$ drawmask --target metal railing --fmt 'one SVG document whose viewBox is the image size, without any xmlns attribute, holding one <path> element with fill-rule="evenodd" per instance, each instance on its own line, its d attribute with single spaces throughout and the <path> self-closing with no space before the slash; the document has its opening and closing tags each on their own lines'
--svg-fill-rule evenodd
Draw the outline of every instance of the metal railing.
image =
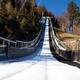
<svg viewBox="0 0 80 80">
<path fill-rule="evenodd" d="M 1 47 L 5 47 L 9 46 L 16 47 L 17 42 L 15 41 L 9 40 L 5 38 L 1 37 L 0 38 L 0 45 Z"/>
<path fill-rule="evenodd" d="M 35 45 L 36 45 L 36 44 L 42 35 L 43 30 L 44 28 L 44 24 L 46 23 L 43 23 L 41 27 L 40 31 L 38 35 L 34 40 L 27 42 L 17 40 L 15 41 L 9 40 L 5 38 L 1 37 L 0 38 L 0 47 L 10 47 L 23 48 L 29 48 Z"/>
<path fill-rule="evenodd" d="M 29 48 L 33 46 L 37 43 L 41 36 L 44 28 L 44 24 L 42 24 L 42 26 L 38 35 L 34 40 L 27 42 L 16 40 L 17 44 L 17 47 L 22 48 Z"/>
<path fill-rule="evenodd" d="M 50 18 L 50 25 L 52 36 L 54 40 L 54 41 L 59 48 L 65 50 L 80 50 L 80 39 L 74 41 L 66 42 L 61 41 L 56 37 L 53 27 L 51 20 Z"/>
</svg>

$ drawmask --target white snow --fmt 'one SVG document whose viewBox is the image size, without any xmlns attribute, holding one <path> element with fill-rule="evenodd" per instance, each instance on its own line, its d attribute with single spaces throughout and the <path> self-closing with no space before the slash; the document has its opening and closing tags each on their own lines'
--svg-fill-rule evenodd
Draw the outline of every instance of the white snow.
<svg viewBox="0 0 80 80">
<path fill-rule="evenodd" d="M 49 45 L 49 30 L 48 28 L 50 27 L 46 26 L 44 40 L 43 44 L 41 41 L 41 43 L 35 52 L 34 52 L 30 55 L 22 58 L 9 60 L 4 61 L 0 61 L 0 80 L 80 80 L 80 69 L 76 67 L 72 66 L 71 66 L 67 64 L 62 63 L 56 60 L 51 53 Z M 43 45 L 41 48 L 42 43 Z"/>
</svg>

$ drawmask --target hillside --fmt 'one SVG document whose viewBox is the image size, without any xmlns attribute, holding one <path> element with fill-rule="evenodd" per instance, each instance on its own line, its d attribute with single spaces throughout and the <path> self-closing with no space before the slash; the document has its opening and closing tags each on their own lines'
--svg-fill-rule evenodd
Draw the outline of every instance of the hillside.
<svg viewBox="0 0 80 80">
<path fill-rule="evenodd" d="M 62 41 L 67 42 L 76 40 L 80 39 L 80 36 L 71 34 L 70 33 L 66 33 L 57 28 L 54 27 L 55 32 L 58 39 Z"/>
<path fill-rule="evenodd" d="M 39 20 L 40 20 L 42 16 L 42 12 L 45 11 L 44 14 L 44 16 L 48 15 L 50 16 L 54 16 L 51 12 L 47 11 L 44 5 L 42 6 L 37 6 L 35 2 L 35 0 L 30 0 L 26 1 L 26 2 L 23 7 L 22 6 L 23 5 L 24 1 L 24 0 L 22 2 L 19 0 L 2 0 L 2 2 L 0 6 L 0 36 L 11 40 L 19 40 L 28 41 L 32 40 L 36 37 L 40 30 L 41 26 L 40 22 L 39 24 Z M 22 7 L 22 9 L 20 8 Z"/>
</svg>

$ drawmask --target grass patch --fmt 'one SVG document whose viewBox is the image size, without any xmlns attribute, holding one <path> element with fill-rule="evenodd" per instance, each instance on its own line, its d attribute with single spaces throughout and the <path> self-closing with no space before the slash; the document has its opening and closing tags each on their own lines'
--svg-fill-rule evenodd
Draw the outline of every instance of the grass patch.
<svg viewBox="0 0 80 80">
<path fill-rule="evenodd" d="M 80 39 L 80 36 L 71 34 L 70 33 L 66 33 L 57 28 L 54 27 L 54 30 L 56 35 L 58 39 L 64 42 L 68 42 Z M 78 42 L 68 43 L 64 43 L 60 42 L 60 43 L 65 49 L 72 50 L 79 50 L 80 48 L 80 41 L 76 41 Z"/>
<path fill-rule="evenodd" d="M 71 34 L 70 33 L 66 33 L 57 28 L 54 27 L 55 33 L 58 39 L 62 41 L 67 42 L 76 40 L 80 39 L 80 36 Z"/>
</svg>

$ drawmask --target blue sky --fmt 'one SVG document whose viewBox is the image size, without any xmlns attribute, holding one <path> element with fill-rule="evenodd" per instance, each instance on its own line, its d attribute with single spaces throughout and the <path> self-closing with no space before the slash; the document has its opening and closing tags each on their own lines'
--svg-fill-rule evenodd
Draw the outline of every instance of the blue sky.
<svg viewBox="0 0 80 80">
<path fill-rule="evenodd" d="M 56 16 L 57 12 L 59 16 L 60 15 L 61 15 L 63 11 L 67 10 L 67 4 L 71 1 L 73 1 L 71 0 L 42 0 L 41 4 L 39 5 L 42 6 L 44 4 L 47 10 L 52 10 Z M 73 0 L 78 6 L 80 7 L 80 0 Z M 37 6 L 39 4 L 40 0 L 36 0 Z"/>
</svg>

